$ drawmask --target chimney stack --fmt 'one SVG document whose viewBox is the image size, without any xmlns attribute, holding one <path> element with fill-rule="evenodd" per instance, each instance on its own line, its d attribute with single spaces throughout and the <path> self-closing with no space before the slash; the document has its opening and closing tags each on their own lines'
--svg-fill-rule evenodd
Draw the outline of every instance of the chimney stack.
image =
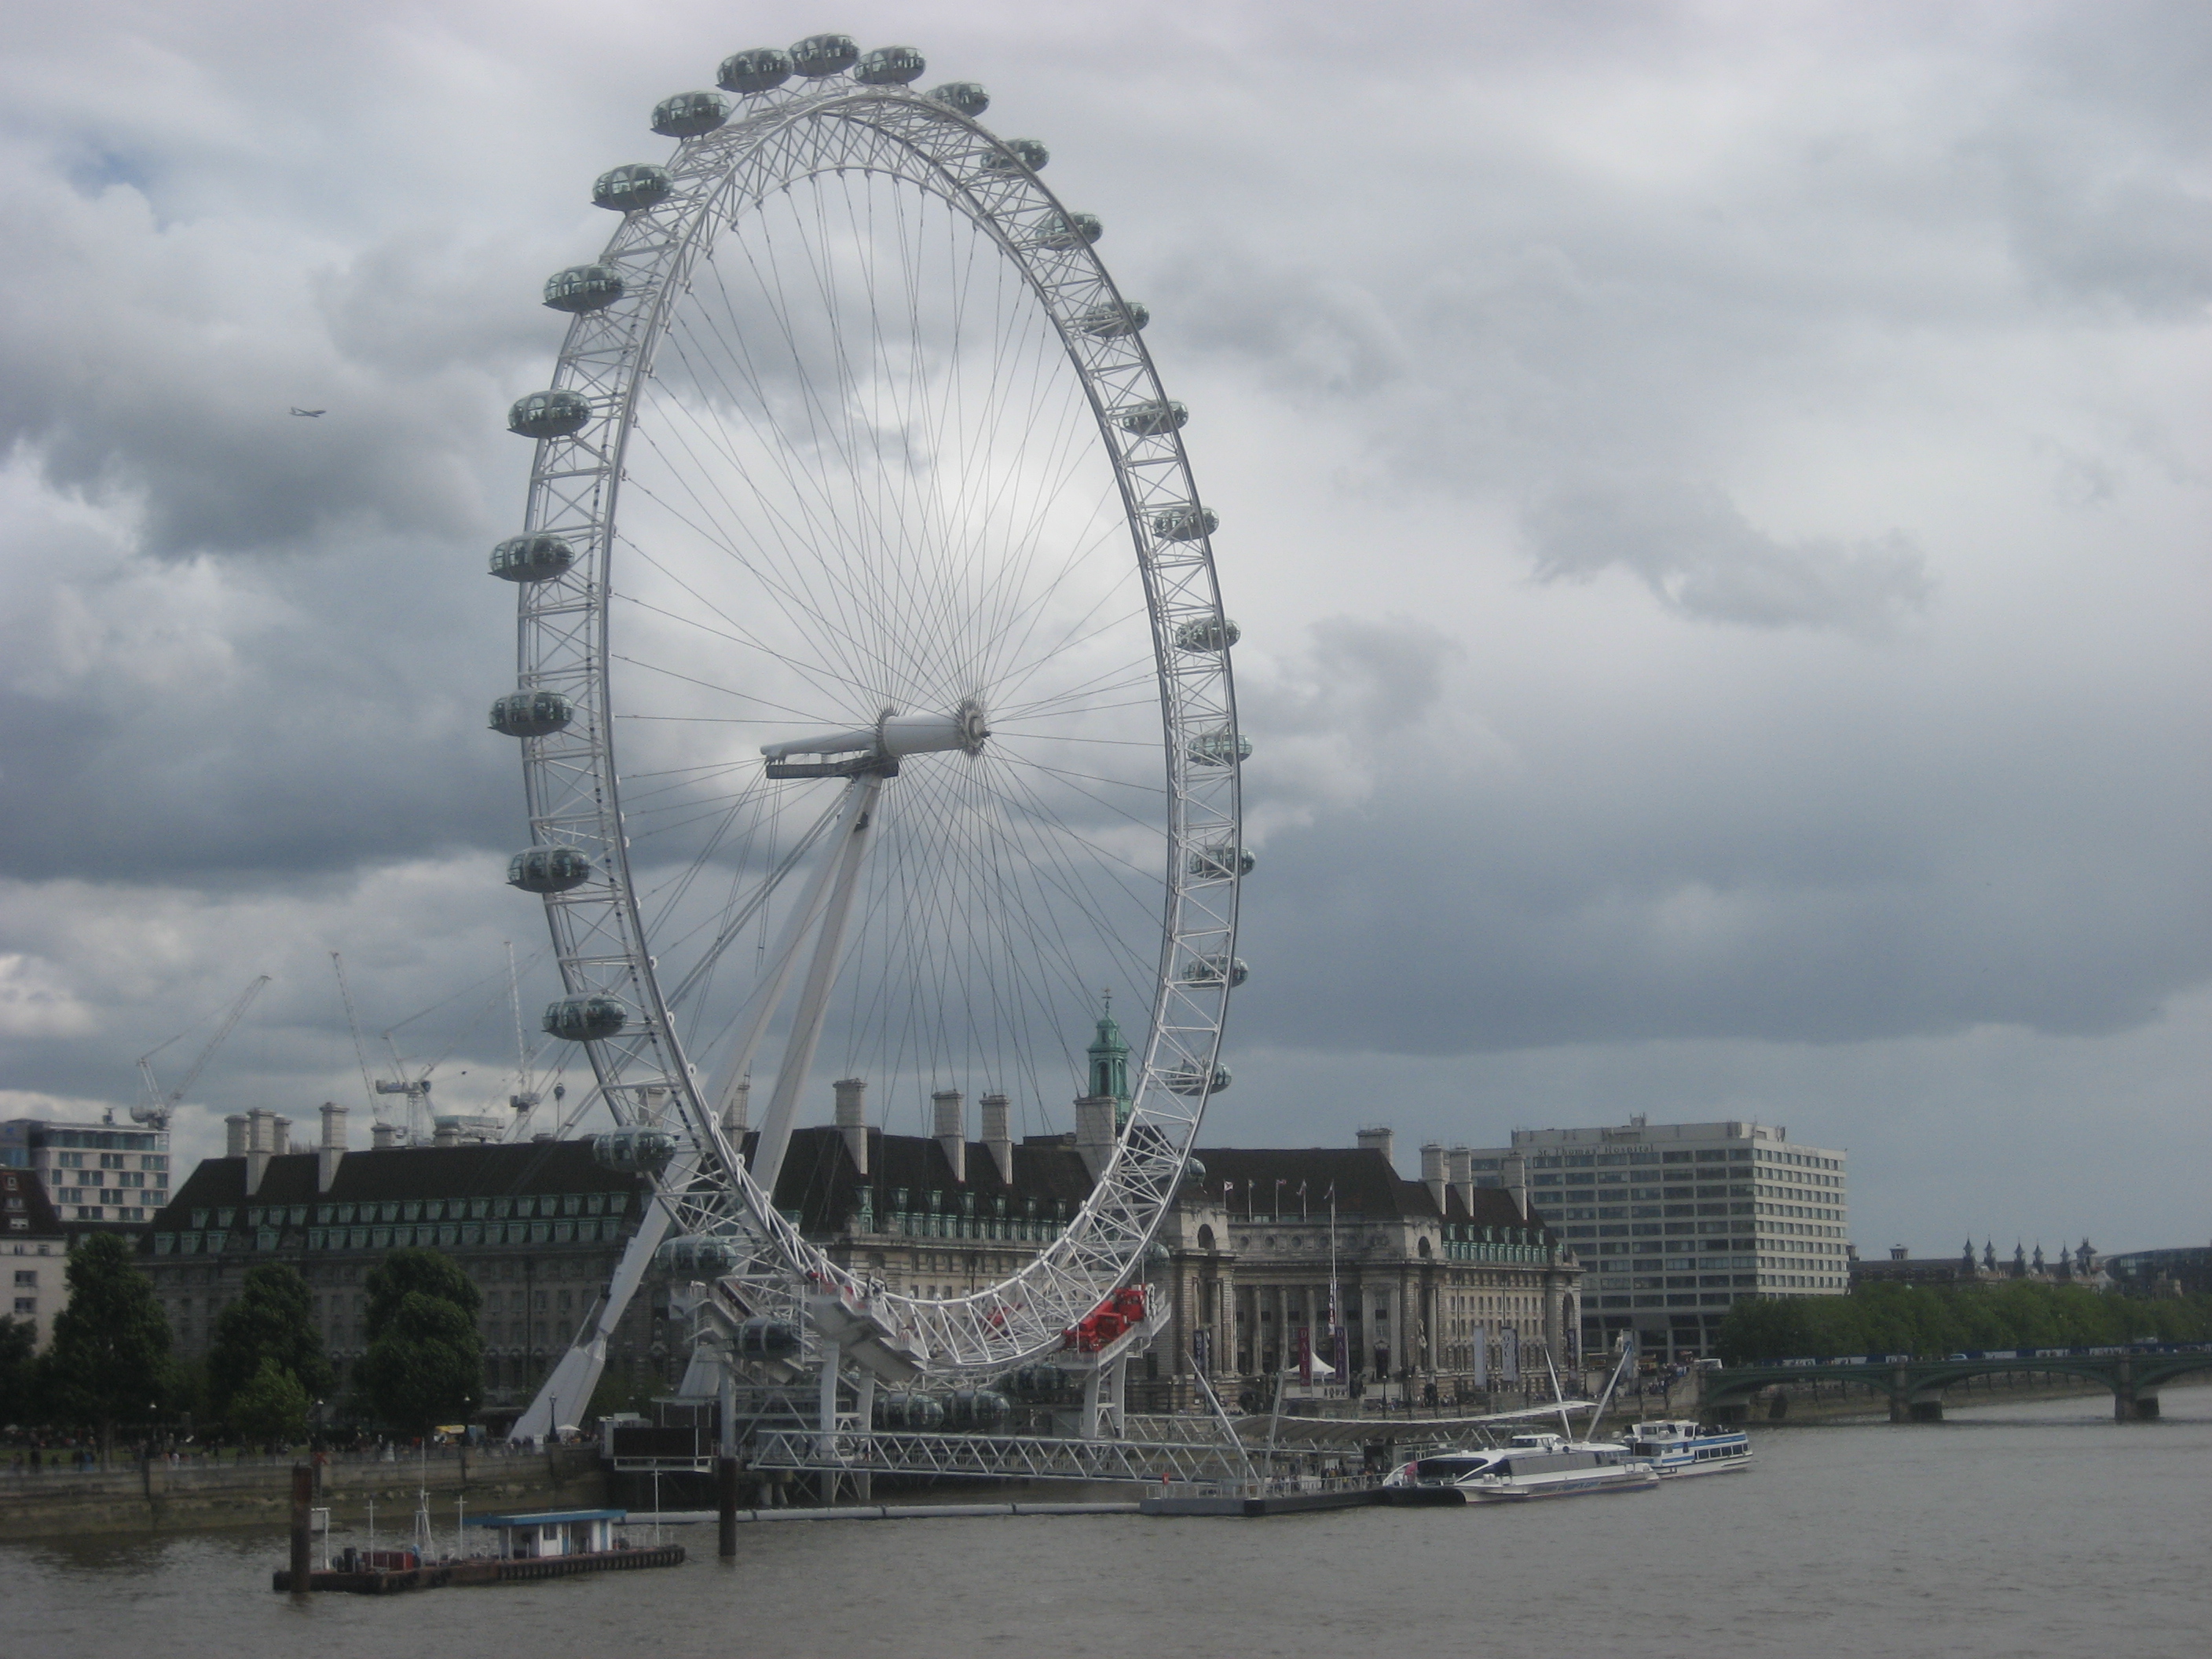
<svg viewBox="0 0 2212 1659">
<path fill-rule="evenodd" d="M 848 1078 L 835 1082 L 835 1123 L 860 1176 L 866 1177 L 870 1172 L 866 1120 L 865 1115 L 865 1080 Z M 737 1096 L 742 1106 L 743 1094 Z"/>
<path fill-rule="evenodd" d="M 1471 1216 L 1474 1206 L 1474 1187 L 1473 1168 L 1473 1150 L 1463 1146 L 1449 1148 L 1446 1156 L 1448 1179 L 1451 1186 L 1457 1189 L 1464 1209 Z"/>
<path fill-rule="evenodd" d="M 225 1117 L 226 1134 L 226 1157 L 244 1157 L 247 1151 L 247 1116 L 243 1114 L 234 1114 Z"/>
<path fill-rule="evenodd" d="M 289 1155 L 292 1150 L 289 1142 L 289 1130 L 292 1121 L 283 1116 L 272 1115 L 273 1125 L 271 1142 L 271 1150 L 275 1155 Z"/>
<path fill-rule="evenodd" d="M 372 1127 L 372 1149 L 381 1150 L 397 1148 L 403 1144 L 403 1132 L 398 1127 L 384 1121 L 377 1121 Z M 551 1139 L 550 1136 L 532 1138 Z"/>
<path fill-rule="evenodd" d="M 246 1194 L 250 1196 L 257 1195 L 270 1158 L 279 1151 L 289 1123 L 268 1109 L 257 1108 L 247 1112 L 245 1120 Z"/>
<path fill-rule="evenodd" d="M 954 1182 L 965 1183 L 964 1097 L 961 1091 L 947 1090 L 933 1092 L 935 1137 L 951 1167 Z"/>
<path fill-rule="evenodd" d="M 1359 1148 L 1380 1151 L 1387 1164 L 1391 1164 L 1395 1171 L 1395 1133 L 1388 1126 L 1361 1128 L 1357 1133 L 1357 1142 Z"/>
<path fill-rule="evenodd" d="M 1111 1094 L 1081 1097 L 1075 1102 L 1077 1126 L 1076 1146 L 1093 1181 L 1101 1178 L 1112 1154 L 1116 1137 L 1118 1102 Z"/>
<path fill-rule="evenodd" d="M 1013 1181 L 1010 1102 L 1005 1094 L 991 1093 L 980 1097 L 981 1139 L 995 1165 L 1001 1185 L 1011 1186 Z"/>
<path fill-rule="evenodd" d="M 1516 1150 L 1508 1153 L 1502 1162 L 1501 1183 L 1509 1194 L 1521 1219 L 1525 1221 L 1528 1218 L 1529 1205 L 1526 1161 Z"/>
<path fill-rule="evenodd" d="M 1440 1215 L 1444 1211 L 1446 1203 L 1446 1152 L 1441 1143 L 1425 1143 L 1420 1149 L 1422 1182 L 1426 1186 Z"/>
<path fill-rule="evenodd" d="M 748 1132 L 750 1080 L 744 1078 L 732 1085 L 724 1103 L 721 1123 L 724 1133 L 734 1142 Z"/>
<path fill-rule="evenodd" d="M 434 1121 L 432 1141 L 434 1146 L 439 1148 L 453 1148 L 460 1145 L 460 1132 L 459 1124 L 450 1121 Z"/>
<path fill-rule="evenodd" d="M 318 1157 L 317 1188 L 319 1194 L 327 1194 L 333 1184 L 336 1173 L 347 1151 L 347 1109 L 332 1103 L 325 1103 L 320 1109 L 322 1125 L 321 1142 Z"/>
</svg>

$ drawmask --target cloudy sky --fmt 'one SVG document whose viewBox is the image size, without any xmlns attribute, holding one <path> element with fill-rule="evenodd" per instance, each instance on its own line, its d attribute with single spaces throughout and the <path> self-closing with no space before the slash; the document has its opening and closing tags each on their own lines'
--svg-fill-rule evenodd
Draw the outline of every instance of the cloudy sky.
<svg viewBox="0 0 2212 1659">
<path fill-rule="evenodd" d="M 991 87 L 995 130 L 1048 142 L 1055 189 L 1105 221 L 1107 256 L 1191 422 L 1239 649 L 1255 877 L 1224 1094 L 1205 1138 L 1242 1144 L 1343 1142 L 1359 1122 L 1477 1144 L 1522 1127 L 1753 1115 L 1850 1154 L 1861 1249 L 2090 1237 L 2113 1249 L 2205 1239 L 2212 1003 L 2206 652 L 2212 252 L 2212 15 L 2193 3 L 1457 3 L 847 2 L 836 15 L 708 3 L 85 3 L 17 15 L 0 77 L 0 1109 L 128 1105 L 136 1055 L 274 975 L 179 1125 L 183 1152 L 218 1150 L 221 1113 L 362 1094 L 328 957 L 342 949 L 372 1042 L 386 1026 L 454 1093 L 508 1087 L 504 940 L 537 955 L 543 922 L 499 878 L 524 822 L 512 744 L 483 729 L 487 699 L 512 683 L 512 590 L 483 576 L 484 550 L 519 520 L 529 449 L 501 429 L 507 402 L 544 382 L 562 330 L 535 290 L 607 234 L 585 193 L 598 171 L 663 154 L 647 112 L 734 50 L 838 27 Z"/>
</svg>

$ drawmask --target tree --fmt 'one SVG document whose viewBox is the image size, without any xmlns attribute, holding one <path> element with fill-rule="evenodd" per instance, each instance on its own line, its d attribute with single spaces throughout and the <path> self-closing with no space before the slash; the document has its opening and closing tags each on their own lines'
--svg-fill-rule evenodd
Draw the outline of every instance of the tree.
<svg viewBox="0 0 2212 1659">
<path fill-rule="evenodd" d="M 402 1433 L 423 1435 L 441 1423 L 465 1419 L 475 1410 L 482 1394 L 483 1346 L 474 1322 L 482 1295 L 450 1258 L 434 1251 L 410 1249 L 392 1251 L 368 1279 L 367 1350 L 355 1373 L 371 1411 Z"/>
<path fill-rule="evenodd" d="M 264 1265 L 247 1272 L 240 1297 L 220 1315 L 207 1364 L 210 1402 L 216 1413 L 228 1417 L 234 1397 L 258 1378 L 264 1364 L 272 1362 L 294 1378 L 312 1402 L 330 1395 L 333 1377 L 313 1316 L 310 1288 L 299 1273 L 287 1265 Z"/>
<path fill-rule="evenodd" d="M 310 1392 L 292 1372 L 270 1356 L 263 1359 L 256 1374 L 231 1395 L 227 1413 L 231 1427 L 243 1438 L 252 1443 L 289 1444 L 307 1437 Z"/>
<path fill-rule="evenodd" d="M 18 1322 L 11 1317 L 0 1316 L 0 1426 L 20 1425 L 33 1421 L 37 1415 L 33 1404 L 36 1328 L 34 1322 Z"/>
<path fill-rule="evenodd" d="M 136 1266 L 130 1246 L 119 1236 L 100 1232 L 83 1240 L 71 1254 L 66 1272 L 70 1301 L 54 1322 L 52 1343 L 39 1366 L 41 1391 L 53 1420 L 73 1426 L 98 1429 L 105 1456 L 117 1423 L 143 1423 L 162 1413 L 174 1391 L 175 1372 L 170 1359 L 171 1334 L 149 1278 Z"/>
</svg>

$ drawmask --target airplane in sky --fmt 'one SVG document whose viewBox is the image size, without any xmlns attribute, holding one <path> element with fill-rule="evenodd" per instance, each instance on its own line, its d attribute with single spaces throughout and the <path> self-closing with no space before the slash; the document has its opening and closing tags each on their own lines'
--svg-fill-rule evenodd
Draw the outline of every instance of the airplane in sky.
<svg viewBox="0 0 2212 1659">
<path fill-rule="evenodd" d="M 291 407 L 289 412 L 291 416 L 309 418 L 318 418 L 326 413 L 325 410 L 317 409 L 312 410 Z"/>
</svg>

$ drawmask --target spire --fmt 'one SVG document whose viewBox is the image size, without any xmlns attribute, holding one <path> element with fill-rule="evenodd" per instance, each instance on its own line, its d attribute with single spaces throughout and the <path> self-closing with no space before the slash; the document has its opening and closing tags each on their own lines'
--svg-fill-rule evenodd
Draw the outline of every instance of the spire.
<svg viewBox="0 0 2212 1659">
<path fill-rule="evenodd" d="M 1101 1016 L 1097 1023 L 1095 1038 L 1088 1048 L 1089 1073 L 1088 1094 L 1094 1098 L 1110 1097 L 1116 1102 L 1116 1124 L 1126 1121 L 1129 1109 L 1128 1060 L 1129 1048 L 1111 1013 L 1111 993 L 1109 988 L 1103 993 Z"/>
</svg>

